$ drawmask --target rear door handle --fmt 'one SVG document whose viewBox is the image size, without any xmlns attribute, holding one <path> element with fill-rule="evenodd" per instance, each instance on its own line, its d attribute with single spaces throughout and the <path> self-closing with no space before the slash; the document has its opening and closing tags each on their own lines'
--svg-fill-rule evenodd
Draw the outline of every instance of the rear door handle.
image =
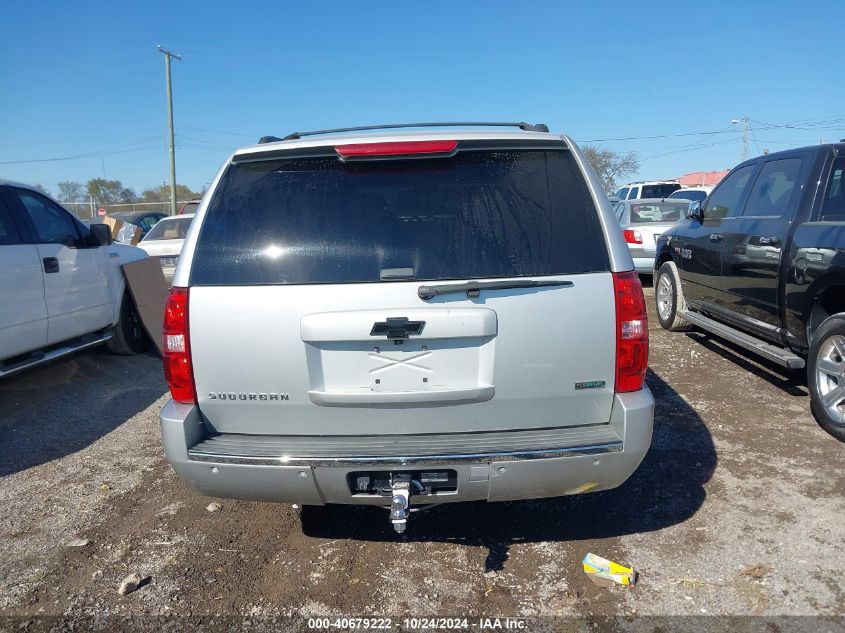
<svg viewBox="0 0 845 633">
<path fill-rule="evenodd" d="M 45 257 L 43 259 L 44 273 L 58 273 L 60 269 L 59 262 L 56 257 Z"/>
<path fill-rule="evenodd" d="M 711 242 L 720 242 L 723 238 L 723 234 L 719 233 L 709 234 L 709 238 Z"/>
</svg>

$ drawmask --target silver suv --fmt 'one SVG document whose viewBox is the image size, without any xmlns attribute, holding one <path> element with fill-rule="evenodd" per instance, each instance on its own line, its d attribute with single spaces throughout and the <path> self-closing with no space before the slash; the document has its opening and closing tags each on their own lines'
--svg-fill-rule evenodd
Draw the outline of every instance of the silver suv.
<svg viewBox="0 0 845 633">
<path fill-rule="evenodd" d="M 654 399 L 644 383 L 649 348 L 643 293 L 628 249 L 599 182 L 575 142 L 534 124 L 492 124 L 482 132 L 479 124 L 413 124 L 414 131 L 361 135 L 361 128 L 295 134 L 236 151 L 218 173 L 189 230 L 175 275 L 164 322 L 165 371 L 173 397 L 160 414 L 163 442 L 169 462 L 190 485 L 211 496 L 310 504 L 362 504 L 388 507 L 395 530 L 403 531 L 412 506 L 472 500 L 498 501 L 567 495 L 618 487 L 635 471 L 650 446 Z"/>
</svg>

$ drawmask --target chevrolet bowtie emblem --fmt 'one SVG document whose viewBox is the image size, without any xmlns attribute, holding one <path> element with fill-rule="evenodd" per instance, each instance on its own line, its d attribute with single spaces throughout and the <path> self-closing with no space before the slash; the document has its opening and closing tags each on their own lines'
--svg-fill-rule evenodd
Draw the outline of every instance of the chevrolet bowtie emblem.
<svg viewBox="0 0 845 633">
<path fill-rule="evenodd" d="M 398 317 L 394 318 L 388 318 L 383 322 L 375 322 L 370 333 L 371 336 L 386 336 L 388 340 L 406 339 L 411 335 L 420 335 L 425 325 L 425 321 L 410 321 L 404 317 Z"/>
</svg>

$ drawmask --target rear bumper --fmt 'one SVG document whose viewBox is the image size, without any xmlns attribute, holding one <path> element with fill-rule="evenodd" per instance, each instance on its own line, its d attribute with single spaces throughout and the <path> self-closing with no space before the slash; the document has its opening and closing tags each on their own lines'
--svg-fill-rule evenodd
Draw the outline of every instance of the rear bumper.
<svg viewBox="0 0 845 633">
<path fill-rule="evenodd" d="M 437 503 L 476 500 L 497 501 L 551 497 L 603 490 L 620 486 L 636 470 L 650 446 L 653 422 L 654 399 L 646 387 L 637 393 L 616 394 L 609 424 L 548 431 L 528 431 L 493 434 L 461 434 L 421 436 L 399 442 L 381 442 L 365 451 L 355 438 L 289 438 L 235 435 L 209 436 L 195 406 L 169 402 L 160 413 L 162 440 L 168 461 L 185 481 L 208 496 L 317 505 L 332 503 L 372 505 L 386 505 L 390 500 L 380 496 L 352 494 L 346 477 L 354 471 L 392 471 L 447 468 L 457 471 L 457 490 L 424 497 L 412 497 L 412 503 Z"/>
<path fill-rule="evenodd" d="M 650 275 L 654 273 L 654 268 L 655 254 L 643 257 L 633 257 L 634 264 L 636 272 L 640 274 L 646 274 Z"/>
<path fill-rule="evenodd" d="M 164 277 L 168 284 L 172 284 L 172 281 L 175 274 L 176 268 L 174 267 L 163 267 L 162 269 Z"/>
</svg>

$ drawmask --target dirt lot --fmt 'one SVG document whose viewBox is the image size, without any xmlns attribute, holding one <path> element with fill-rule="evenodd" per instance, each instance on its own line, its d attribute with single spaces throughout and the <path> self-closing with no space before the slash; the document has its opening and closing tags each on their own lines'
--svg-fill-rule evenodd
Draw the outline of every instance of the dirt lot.
<svg viewBox="0 0 845 633">
<path fill-rule="evenodd" d="M 394 535 L 382 510 L 317 509 L 221 500 L 218 512 L 208 512 L 209 500 L 183 486 L 164 461 L 159 441 L 157 415 L 166 400 L 159 360 L 152 356 L 118 358 L 94 350 L 0 383 L 0 630 L 116 628 L 115 622 L 214 627 L 217 615 L 268 623 L 273 616 L 354 615 L 426 616 L 459 615 L 621 617 L 621 627 L 635 616 L 766 615 L 773 630 L 843 630 L 845 609 L 845 446 L 822 432 L 809 414 L 806 390 L 791 385 L 779 372 L 703 335 L 662 332 L 651 313 L 652 364 L 648 382 L 658 401 L 653 446 L 639 470 L 623 487 L 610 492 L 537 502 L 443 506 L 415 516 L 405 537 Z M 590 551 L 637 567 L 641 580 L 635 590 L 595 588 L 581 571 L 580 559 Z M 120 580 L 133 571 L 144 577 L 145 585 L 125 598 L 116 594 Z M 720 628 L 727 621 L 699 617 L 696 622 Z M 122 618 L 139 614 L 174 618 Z M 818 616 L 777 621 L 785 616 Z"/>
</svg>

